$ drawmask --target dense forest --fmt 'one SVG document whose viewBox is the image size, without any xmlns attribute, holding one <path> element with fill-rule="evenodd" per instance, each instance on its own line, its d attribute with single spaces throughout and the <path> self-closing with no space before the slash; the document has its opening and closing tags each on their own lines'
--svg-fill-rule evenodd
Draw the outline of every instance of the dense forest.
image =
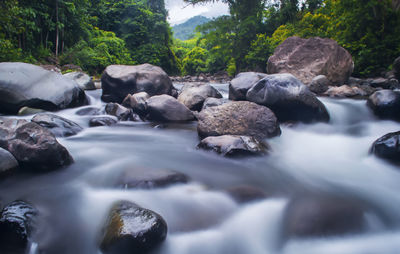
<svg viewBox="0 0 400 254">
<path fill-rule="evenodd" d="M 185 41 L 174 39 L 169 25 L 166 20 L 168 14 L 163 0 L 118 0 L 114 1 L 96 0 L 33 0 L 1 0 L 0 5 L 0 61 L 20 61 L 38 63 L 76 64 L 92 74 L 99 73 L 109 64 L 130 64 L 149 63 L 160 66 L 170 74 L 194 75 L 204 72 L 214 73 L 227 70 L 231 76 L 240 71 L 252 70 L 265 72 L 267 60 L 277 46 L 290 36 L 311 37 L 315 36 L 331 38 L 335 40 L 352 54 L 355 64 L 355 75 L 364 77 L 378 75 L 389 68 L 394 59 L 400 55 L 400 0 L 282 0 L 278 1 L 258 0 L 221 0 L 229 5 L 230 15 L 218 17 L 198 27 L 195 37 Z M 184 0 L 191 5 L 214 0 Z"/>
</svg>

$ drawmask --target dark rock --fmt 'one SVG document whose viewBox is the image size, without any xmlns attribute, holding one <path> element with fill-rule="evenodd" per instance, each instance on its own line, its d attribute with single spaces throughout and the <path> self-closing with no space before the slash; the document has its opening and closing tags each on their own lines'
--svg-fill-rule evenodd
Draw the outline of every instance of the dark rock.
<svg viewBox="0 0 400 254">
<path fill-rule="evenodd" d="M 177 89 L 173 87 L 171 91 L 171 96 L 175 98 L 178 98 L 179 94 L 178 90 Z"/>
<path fill-rule="evenodd" d="M 96 88 L 92 78 L 88 75 L 86 73 L 80 72 L 72 72 L 64 74 L 64 76 L 76 82 L 81 89 L 86 90 L 95 90 Z"/>
<path fill-rule="evenodd" d="M 138 167 L 134 168 L 131 168 L 123 172 L 118 179 L 116 183 L 116 186 L 129 189 L 135 188 L 146 189 L 151 189 L 165 187 L 175 184 L 184 183 L 188 183 L 188 177 L 185 175 L 179 172 L 171 170 L 153 169 L 147 168 Z"/>
<path fill-rule="evenodd" d="M 286 209 L 284 218 L 285 226 L 285 232 L 287 236 L 300 238 L 309 237 L 325 237 L 359 232 L 364 228 L 363 209 L 362 205 L 354 201 L 336 197 L 299 197 L 301 198 L 296 198 L 289 203 Z"/>
<path fill-rule="evenodd" d="M 74 114 L 78 115 L 83 116 L 90 116 L 99 115 L 100 113 L 100 109 L 95 107 L 87 107 L 83 108 L 75 112 L 77 113 Z"/>
<path fill-rule="evenodd" d="M 103 89 L 102 100 L 106 102 L 113 102 L 122 103 L 123 99 L 129 94 L 133 94 L 141 92 L 147 92 L 150 96 L 164 94 L 171 94 L 172 87 L 172 83 L 167 74 L 159 67 L 148 64 L 144 64 L 142 65 L 133 66 L 119 65 L 112 65 L 107 67 L 103 73 L 101 80 Z"/>
<path fill-rule="evenodd" d="M 77 86 L 75 82 L 57 73 L 46 70 L 38 66 L 24 63 L 0 63 L 0 113 L 15 114 L 23 107 L 28 107 L 53 111 L 66 108 L 80 106 L 87 104 L 87 100 L 84 91 Z"/>
<path fill-rule="evenodd" d="M 18 163 L 17 161 L 12 154 L 2 148 L 0 148 L 0 177 L 11 174 L 14 170 L 18 168 Z"/>
<path fill-rule="evenodd" d="M 241 101 L 229 102 L 220 106 L 211 107 L 201 111 L 198 116 L 199 121 L 197 130 L 200 137 L 205 138 L 209 136 L 234 135 L 252 136 L 258 139 L 263 139 L 280 135 L 281 131 L 274 113 L 268 108 L 251 102 Z"/>
<path fill-rule="evenodd" d="M 373 79 L 368 79 L 366 82 L 371 86 L 375 88 L 392 89 L 400 88 L 400 86 L 398 80 L 393 78 L 392 79 L 380 78 L 377 78 Z"/>
<path fill-rule="evenodd" d="M 356 86 L 352 87 L 351 87 L 347 85 L 341 85 L 343 86 L 335 87 L 329 87 L 329 89 L 323 94 L 330 97 L 340 98 L 363 97 L 364 97 L 368 95 L 368 93 L 362 89 Z"/>
<path fill-rule="evenodd" d="M 145 92 L 142 92 L 131 95 L 130 94 L 124 99 L 122 104 L 124 107 L 131 108 L 133 111 L 141 116 L 143 116 L 147 113 L 147 109 L 146 100 L 150 98 L 150 96 Z"/>
<path fill-rule="evenodd" d="M 364 81 L 361 79 L 353 77 L 350 77 L 348 80 L 347 85 L 351 86 L 355 86 L 362 85 Z"/>
<path fill-rule="evenodd" d="M 11 153 L 16 158 L 19 163 L 20 167 L 29 170 L 37 170 L 41 171 L 46 170 L 52 170 L 69 165 L 73 162 L 73 160 L 66 148 L 59 144 L 53 134 L 47 129 L 35 123 L 24 120 L 12 119 L 0 119 L 0 146 Z"/>
<path fill-rule="evenodd" d="M 200 111 L 202 108 L 204 101 L 209 97 L 218 98 L 222 98 L 222 96 L 215 88 L 208 84 L 196 83 L 191 83 L 193 84 L 188 84 L 183 87 L 178 97 L 178 101 L 182 103 L 191 110 Z"/>
<path fill-rule="evenodd" d="M 75 135 L 84 129 L 76 123 L 72 121 L 62 117 L 53 114 L 47 113 L 42 113 L 34 116 L 31 121 L 38 124 L 43 127 L 47 128 L 49 130 L 57 137 L 66 137 Z"/>
<path fill-rule="evenodd" d="M 312 37 L 314 38 L 305 39 L 297 37 L 290 37 L 275 49 L 273 56 L 269 57 L 267 71 L 269 74 L 282 73 L 291 73 L 304 83 L 307 84 L 311 83 L 312 79 L 319 75 L 325 75 L 332 84 L 337 85 L 341 85 L 345 84 L 353 71 L 354 65 L 352 58 L 349 52 L 338 45 L 336 41 L 326 38 Z"/>
<path fill-rule="evenodd" d="M 148 99 L 146 102 L 148 112 L 148 116 L 150 120 L 158 121 L 175 122 L 186 121 L 190 121 L 195 119 L 193 113 L 183 104 L 176 99 L 171 96 L 167 95 L 160 95 L 158 96 L 154 96 Z"/>
<path fill-rule="evenodd" d="M 380 90 L 371 95 L 368 100 L 367 104 L 373 111 L 375 115 L 382 119 L 390 119 L 400 121 L 400 92 L 389 90 Z"/>
<path fill-rule="evenodd" d="M 390 133 L 385 135 L 374 142 L 370 150 L 371 153 L 379 157 L 396 163 L 400 163 L 400 132 L 393 132 L 395 133 Z"/>
<path fill-rule="evenodd" d="M 394 74 L 398 81 L 399 79 L 400 81 L 400 57 L 399 57 L 397 58 L 396 58 L 393 64 L 393 70 Z"/>
<path fill-rule="evenodd" d="M 251 155 L 258 155 L 265 154 L 268 149 L 267 145 L 258 141 L 252 137 L 244 136 L 224 135 L 215 137 L 211 136 L 204 139 L 199 143 L 198 148 L 208 150 L 212 150 L 227 157 L 233 157 Z"/>
<path fill-rule="evenodd" d="M 245 185 L 239 185 L 241 186 L 236 186 L 228 189 L 227 191 L 229 195 L 230 195 L 239 203 L 246 203 L 261 200 L 266 198 L 269 196 L 261 189 L 256 187 Z"/>
<path fill-rule="evenodd" d="M 91 127 L 106 126 L 110 126 L 116 124 L 118 121 L 115 119 L 111 117 L 106 117 L 98 116 L 100 117 L 95 117 L 90 120 L 89 122 L 89 126 Z"/>
<path fill-rule="evenodd" d="M 35 229 L 35 222 L 38 211 L 31 205 L 25 202 L 21 201 L 14 201 L 3 209 L 1 214 L 0 221 L 0 249 L 2 254 L 22 254 L 27 253 L 28 246 L 31 240 L 31 236 Z"/>
<path fill-rule="evenodd" d="M 163 218 L 155 212 L 139 207 L 132 203 L 127 201 L 122 201 L 114 205 L 111 210 L 104 231 L 100 247 L 104 254 L 118 254 L 147 253 L 156 248 L 165 240 L 167 233 L 167 225 Z"/>
<path fill-rule="evenodd" d="M 228 99 L 220 98 L 207 98 L 204 102 L 202 109 L 203 110 L 210 107 L 219 106 L 224 104 L 230 101 Z"/>
<path fill-rule="evenodd" d="M 330 83 L 326 76 L 322 75 L 319 75 L 312 79 L 312 80 L 308 87 L 313 92 L 317 94 L 321 94 L 327 91 Z"/>
<path fill-rule="evenodd" d="M 119 121 L 140 121 L 140 117 L 138 115 L 134 114 L 132 110 L 125 107 L 116 103 L 108 103 L 105 108 L 105 112 L 110 115 L 115 116 L 117 117 Z"/>
<path fill-rule="evenodd" d="M 294 121 L 298 121 L 307 123 L 315 121 L 329 121 L 329 115 L 325 107 L 307 87 L 291 74 L 276 74 L 272 75 L 269 75 L 255 84 L 248 92 L 246 97 L 248 101 L 251 101 L 261 105 L 265 105 L 273 111 L 281 122 Z"/>
<path fill-rule="evenodd" d="M 249 89 L 256 83 L 260 80 L 267 76 L 267 74 L 254 72 L 245 72 L 243 73 L 239 73 L 229 84 L 229 99 L 232 100 L 246 100 L 246 95 Z"/>
</svg>

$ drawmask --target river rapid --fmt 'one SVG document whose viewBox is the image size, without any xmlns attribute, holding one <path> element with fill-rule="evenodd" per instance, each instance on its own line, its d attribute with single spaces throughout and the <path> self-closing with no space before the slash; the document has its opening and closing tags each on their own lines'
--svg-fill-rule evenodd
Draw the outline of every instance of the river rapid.
<svg viewBox="0 0 400 254">
<path fill-rule="evenodd" d="M 268 156 L 231 159 L 222 157 L 214 153 L 195 149 L 199 141 L 195 123 L 158 125 L 154 123 L 120 122 L 116 126 L 88 128 L 88 122 L 91 116 L 80 116 L 75 114 L 80 108 L 64 110 L 56 113 L 81 125 L 85 129 L 76 136 L 58 139 L 70 152 L 76 162 L 70 166 L 54 172 L 37 175 L 25 173 L 9 177 L 0 183 L 0 200 L 3 205 L 18 199 L 28 200 L 37 207 L 41 215 L 30 254 L 38 254 L 41 249 L 44 253 L 71 254 L 101 254 L 98 248 L 99 234 L 111 205 L 117 200 L 128 200 L 160 214 L 168 224 L 168 237 L 156 254 L 331 254 L 351 254 L 400 253 L 400 169 L 369 154 L 369 148 L 376 139 L 388 133 L 400 130 L 400 124 L 392 121 L 377 120 L 368 109 L 364 100 L 320 98 L 327 108 L 331 117 L 330 123 L 281 125 L 282 136 L 268 140 L 271 150 Z M 364 215 L 369 227 L 361 233 L 335 237 L 308 238 L 303 240 L 285 239 L 282 235 L 283 213 L 290 197 L 302 192 L 339 194 L 364 202 L 376 212 Z M 153 190 L 136 190 L 118 189 L 112 186 L 116 178 L 124 169 L 138 167 L 176 170 L 189 176 L 191 182 Z M 227 193 L 227 189 L 242 185 L 249 185 L 261 188 L 269 198 L 246 204 L 239 204 Z M 88 92 L 92 106 L 101 107 L 101 90 Z M 227 84 L 213 85 L 227 98 Z"/>
</svg>

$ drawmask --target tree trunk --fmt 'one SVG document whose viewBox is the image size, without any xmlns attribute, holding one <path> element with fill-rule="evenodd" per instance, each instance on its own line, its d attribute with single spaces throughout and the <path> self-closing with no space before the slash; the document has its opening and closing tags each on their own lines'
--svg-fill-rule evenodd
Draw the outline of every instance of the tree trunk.
<svg viewBox="0 0 400 254">
<path fill-rule="evenodd" d="M 56 37 L 55 50 L 55 54 L 57 58 L 58 56 L 59 40 L 59 28 L 58 21 L 59 23 L 58 10 L 58 0 L 56 0 Z"/>
</svg>

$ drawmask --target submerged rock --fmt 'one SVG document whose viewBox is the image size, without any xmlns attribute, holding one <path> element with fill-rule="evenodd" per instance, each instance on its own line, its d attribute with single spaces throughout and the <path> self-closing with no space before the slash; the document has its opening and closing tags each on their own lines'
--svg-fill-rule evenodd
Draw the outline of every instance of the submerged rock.
<svg viewBox="0 0 400 254">
<path fill-rule="evenodd" d="M 77 113 L 74 114 L 78 115 L 83 116 L 88 116 L 99 115 L 101 111 L 99 108 L 93 107 L 87 107 L 83 108 L 75 112 Z"/>
<path fill-rule="evenodd" d="M 141 254 L 147 253 L 156 248 L 164 241 L 167 235 L 167 224 L 161 216 L 154 212 L 140 207 L 128 201 L 122 201 L 115 204 L 111 210 L 104 231 L 100 247 L 104 254 L 130 254 L 134 253 Z"/>
<path fill-rule="evenodd" d="M 166 122 L 174 122 L 191 121 L 195 119 L 193 113 L 183 104 L 173 97 L 168 95 L 160 95 L 158 96 L 154 96 L 148 99 L 146 102 L 148 114 L 148 117 L 150 120 Z"/>
<path fill-rule="evenodd" d="M 75 82 L 58 73 L 52 72 L 35 65 L 24 63 L 0 63 L 0 113 L 15 114 L 23 107 L 28 107 L 53 111 L 66 108 L 80 106 L 87 104 L 87 100 L 84 91 L 77 86 Z"/>
<path fill-rule="evenodd" d="M 29 170 L 52 170 L 69 165 L 74 161 L 65 147 L 58 143 L 54 135 L 47 129 L 35 123 L 24 120 L 12 119 L 0 119 L 0 146 L 11 153 L 17 160 L 22 168 Z"/>
<path fill-rule="evenodd" d="M 193 83 L 191 84 L 187 84 L 182 88 L 181 92 L 178 97 L 178 101 L 182 103 L 191 110 L 199 111 L 202 109 L 204 101 L 208 98 L 210 97 L 217 98 L 222 98 L 222 95 L 215 88 L 208 84 L 197 83 Z"/>
<path fill-rule="evenodd" d="M 32 205 L 22 201 L 15 201 L 5 207 L 2 211 L 0 219 L 0 247 L 1 253 L 8 254 L 23 254 L 27 253 L 27 248 L 28 248 L 31 236 L 35 229 L 35 219 L 39 212 Z"/>
<path fill-rule="evenodd" d="M 31 121 L 38 124 L 43 127 L 47 128 L 49 130 L 57 137 L 66 137 L 75 135 L 84 129 L 76 123 L 72 121 L 54 114 L 46 113 L 42 113 L 34 116 Z"/>
<path fill-rule="evenodd" d="M 329 115 L 325 107 L 309 89 L 299 80 L 290 74 L 275 74 L 273 75 L 269 75 L 255 84 L 248 92 L 246 97 L 248 101 L 251 101 L 270 108 L 281 122 L 294 121 L 298 121 L 307 123 L 317 121 L 329 121 Z"/>
<path fill-rule="evenodd" d="M 100 117 L 95 117 L 91 119 L 90 118 L 89 125 L 91 127 L 108 126 L 110 126 L 115 124 L 119 121 L 116 119 L 115 119 L 112 117 L 98 116 Z"/>
<path fill-rule="evenodd" d="M 258 139 L 263 139 L 280 135 L 281 131 L 274 113 L 268 108 L 251 102 L 241 101 L 234 102 L 229 102 L 220 106 L 211 107 L 201 111 L 198 116 L 198 133 L 201 138 L 205 138 L 209 136 L 234 135 L 252 136 Z"/>
<path fill-rule="evenodd" d="M 239 73 L 229 84 L 229 99 L 237 101 L 238 100 L 246 100 L 246 95 L 249 89 L 256 83 L 263 78 L 267 76 L 268 75 L 264 73 L 250 72 L 242 72 L 244 73 Z"/>
<path fill-rule="evenodd" d="M 18 166 L 19 166 L 17 161 L 12 154 L 2 148 L 0 148 L 0 178 L 3 176 L 11 174 L 14 170 L 18 168 Z"/>
<path fill-rule="evenodd" d="M 145 92 L 141 92 L 131 95 L 129 94 L 124 100 L 122 104 L 124 107 L 131 108 L 133 111 L 141 116 L 145 116 L 147 112 L 147 109 L 146 100 L 150 98 L 150 96 Z"/>
<path fill-rule="evenodd" d="M 236 202 L 241 203 L 246 203 L 261 200 L 267 198 L 268 195 L 261 189 L 259 188 L 247 185 L 242 185 L 233 187 L 227 189 L 227 193 L 232 196 L 235 200 Z"/>
<path fill-rule="evenodd" d="M 382 119 L 390 119 L 400 121 L 400 92 L 389 90 L 380 90 L 371 95 L 368 100 L 367 104 L 373 111 L 375 115 Z"/>
<path fill-rule="evenodd" d="M 95 90 L 96 88 L 92 78 L 88 75 L 86 73 L 80 72 L 72 72 L 64 74 L 64 76 L 76 82 L 81 89 L 86 90 Z"/>
<path fill-rule="evenodd" d="M 128 94 L 133 94 L 141 92 L 146 92 L 151 96 L 163 94 L 171 94 L 172 86 L 172 82 L 166 73 L 159 67 L 148 64 L 143 64 L 141 65 L 132 66 L 124 65 L 109 65 L 104 71 L 101 79 L 103 92 L 101 99 L 106 102 L 114 102 L 121 103 Z"/>
<path fill-rule="evenodd" d="M 371 153 L 383 159 L 385 159 L 396 163 L 400 163 L 400 131 L 398 132 L 390 133 L 385 135 L 374 142 L 370 150 Z"/>
<path fill-rule="evenodd" d="M 208 137 L 204 139 L 199 143 L 198 148 L 208 150 L 212 150 L 224 156 L 228 157 L 232 157 L 254 155 L 261 155 L 266 153 L 268 149 L 267 145 L 256 140 L 255 138 L 246 136 L 224 135 L 222 136 L 212 137 Z"/>
<path fill-rule="evenodd" d="M 188 183 L 188 177 L 185 175 L 179 172 L 171 170 L 154 169 L 137 167 L 136 168 L 132 168 L 125 171 L 121 174 L 116 183 L 116 185 L 125 188 L 130 189 L 134 188 L 147 189 L 151 189 L 165 187 L 175 184 L 184 183 Z"/>
</svg>

